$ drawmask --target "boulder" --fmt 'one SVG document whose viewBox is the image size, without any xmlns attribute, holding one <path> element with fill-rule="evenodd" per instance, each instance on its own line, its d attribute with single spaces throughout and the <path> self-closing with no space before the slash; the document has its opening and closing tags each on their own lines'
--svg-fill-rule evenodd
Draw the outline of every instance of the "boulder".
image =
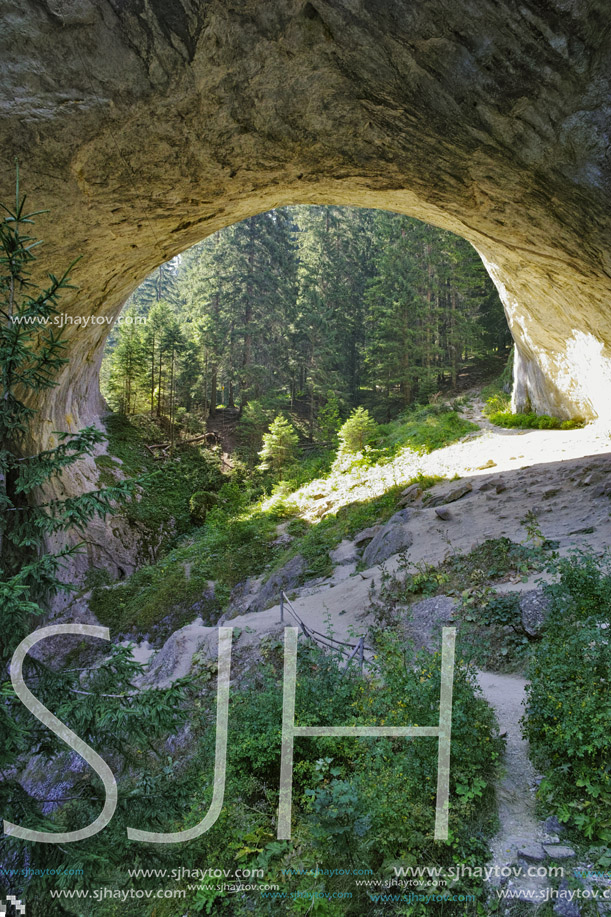
<svg viewBox="0 0 611 917">
<path fill-rule="evenodd" d="M 205 655 L 216 659 L 218 651 L 218 627 L 203 626 L 200 622 L 195 622 L 180 629 L 171 635 L 152 660 L 149 669 L 140 681 L 140 687 L 153 687 L 163 688 L 167 687 L 175 681 L 188 675 L 192 667 L 194 657 L 196 653 Z"/>
<path fill-rule="evenodd" d="M 334 566 L 339 566 L 356 562 L 358 555 L 356 548 L 355 543 L 347 539 L 343 539 L 337 547 L 330 552 L 330 559 Z"/>
<path fill-rule="evenodd" d="M 381 531 L 382 527 L 381 525 L 374 525 L 363 530 L 354 536 L 353 543 L 357 546 L 361 546 L 370 541 Z"/>
<path fill-rule="evenodd" d="M 540 589 L 535 589 L 524 593 L 520 600 L 519 606 L 521 613 L 522 625 L 526 633 L 532 637 L 539 637 L 549 613 L 550 605 L 550 598 Z"/>
<path fill-rule="evenodd" d="M 278 603 L 281 591 L 287 592 L 295 588 L 300 584 L 302 576 L 306 569 L 306 563 L 302 555 L 297 554 L 287 562 L 284 566 L 274 573 L 269 578 L 261 587 L 249 605 L 249 611 L 261 611 Z"/>
<path fill-rule="evenodd" d="M 390 557 L 403 551 L 410 547 L 413 542 L 413 537 L 406 523 L 409 518 L 410 510 L 403 510 L 394 515 L 388 522 L 375 536 L 363 552 L 363 561 L 367 567 L 382 563 Z"/>
<path fill-rule="evenodd" d="M 432 651 L 441 649 L 441 627 L 450 626 L 454 623 L 454 611 L 457 603 L 454 598 L 444 595 L 437 595 L 412 604 L 406 611 L 403 621 L 403 628 L 405 636 L 414 642 L 416 649 L 425 648 Z"/>
<path fill-rule="evenodd" d="M 472 484 L 468 480 L 463 482 L 444 485 L 440 485 L 434 488 L 435 492 L 426 501 L 426 505 L 430 507 L 440 506 L 457 501 L 473 491 Z"/>
</svg>

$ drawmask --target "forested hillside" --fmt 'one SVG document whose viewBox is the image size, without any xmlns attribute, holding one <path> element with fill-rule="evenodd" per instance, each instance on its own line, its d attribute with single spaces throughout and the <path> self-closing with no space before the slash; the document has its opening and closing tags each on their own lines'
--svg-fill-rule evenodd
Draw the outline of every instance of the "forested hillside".
<svg viewBox="0 0 611 917">
<path fill-rule="evenodd" d="M 465 240 L 421 222 L 390 212 L 328 206 L 287 207 L 260 214 L 219 232 L 158 269 L 132 295 L 107 347 L 102 375 L 104 391 L 111 407 L 128 414 L 148 412 L 167 421 L 173 431 L 199 432 L 205 419 L 223 405 L 257 420 L 265 409 L 295 410 L 304 420 L 304 435 L 324 438 L 351 409 L 363 403 L 383 422 L 415 402 L 426 403 L 445 387 L 455 386 L 460 370 L 475 359 L 494 353 L 504 353 L 511 341 L 500 299 L 475 250 Z"/>
</svg>

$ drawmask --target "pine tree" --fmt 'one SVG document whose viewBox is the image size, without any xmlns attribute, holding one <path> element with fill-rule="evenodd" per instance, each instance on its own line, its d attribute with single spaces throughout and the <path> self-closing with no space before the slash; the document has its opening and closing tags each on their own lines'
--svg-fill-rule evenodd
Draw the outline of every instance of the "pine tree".
<svg viewBox="0 0 611 917">
<path fill-rule="evenodd" d="M 132 321 L 137 316 L 130 310 L 125 313 L 126 320 L 119 326 L 117 341 L 108 362 L 108 377 L 105 388 L 109 394 L 112 408 L 126 414 L 137 413 L 146 396 L 146 382 L 147 356 L 141 328 Z"/>
<path fill-rule="evenodd" d="M 274 420 L 270 426 L 269 432 L 263 435 L 263 446 L 259 454 L 260 459 L 259 468 L 263 470 L 271 469 L 275 474 L 280 471 L 294 459 L 296 446 L 298 442 L 298 437 L 293 427 L 287 419 L 279 415 Z"/>
<path fill-rule="evenodd" d="M 353 411 L 349 417 L 339 429 L 339 434 L 340 452 L 345 453 L 354 453 L 361 452 L 375 433 L 377 428 L 377 424 L 366 409 L 361 406 Z"/>
<path fill-rule="evenodd" d="M 18 182 L 14 208 L 2 206 L 4 217 L 0 224 L 0 521 L 0 663 L 4 670 L 19 642 L 33 630 L 55 594 L 76 588 L 62 579 L 63 565 L 79 548 L 78 544 L 53 552 L 47 549 L 48 538 L 82 530 L 95 515 L 101 516 L 134 493 L 135 482 L 126 481 L 109 488 L 63 499 L 48 495 L 50 481 L 93 450 L 106 437 L 92 426 L 73 434 L 56 433 L 57 444 L 37 453 L 25 447 L 38 412 L 27 401 L 53 387 L 66 358 L 57 319 L 60 294 L 70 288 L 69 269 L 58 278 L 50 272 L 48 285 L 40 289 L 30 277 L 37 244 L 29 232 L 37 213 L 27 213 Z M 142 669 L 125 647 L 112 647 L 108 658 L 92 672 L 85 692 L 77 670 L 52 670 L 28 655 L 24 669 L 27 682 L 35 678 L 37 693 L 51 709 L 60 709 L 78 734 L 116 754 L 126 754 L 127 741 L 149 741 L 152 722 L 158 734 L 181 718 L 176 706 L 182 691 L 132 693 L 130 682 Z M 37 721 L 31 717 L 10 689 L 4 690 L 0 707 L 0 809 L 7 820 L 32 828 L 54 830 L 52 820 L 42 814 L 44 803 L 30 796 L 17 781 L 19 770 L 36 753 L 48 758 L 66 748 Z M 125 854 L 126 842 L 121 840 L 122 830 L 106 850 L 97 836 L 77 852 L 52 845 L 36 845 L 36 866 L 45 869 L 86 859 L 99 865 Z M 23 886 L 50 881 L 25 877 L 24 867 L 32 863 L 32 844 L 9 837 L 3 839 L 3 867 L 15 868 L 14 878 L 5 876 L 9 892 L 23 894 Z M 84 825 L 92 822 L 101 809 L 102 794 L 95 783 L 79 799 L 72 817 Z M 28 909 L 31 915 L 61 913 L 45 896 L 44 905 L 28 894 Z"/>
</svg>

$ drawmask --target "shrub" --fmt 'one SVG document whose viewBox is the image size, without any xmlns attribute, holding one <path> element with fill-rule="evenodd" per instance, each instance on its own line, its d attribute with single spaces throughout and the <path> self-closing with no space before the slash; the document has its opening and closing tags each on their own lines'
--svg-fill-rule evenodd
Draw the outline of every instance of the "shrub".
<svg viewBox="0 0 611 917">
<path fill-rule="evenodd" d="M 200 525 L 204 523 L 207 515 L 212 506 L 216 505 L 218 498 L 217 494 L 207 491 L 198 491 L 190 497 L 189 506 L 192 520 L 196 523 Z"/>
<path fill-rule="evenodd" d="M 320 431 L 324 439 L 330 442 L 335 442 L 341 425 L 341 414 L 342 406 L 336 392 L 330 391 L 325 404 L 318 413 L 318 423 Z"/>
<path fill-rule="evenodd" d="M 345 453 L 356 453 L 362 451 L 377 431 L 377 424 L 366 409 L 362 407 L 358 407 L 353 411 L 349 417 L 339 429 L 340 452 Z"/>
<path fill-rule="evenodd" d="M 213 861 L 220 867 L 264 868 L 263 882 L 276 882 L 287 896 L 317 892 L 328 901 L 337 893 L 350 892 L 337 912 L 318 907 L 309 913 L 356 915 L 376 912 L 367 887 L 356 885 L 354 879 L 333 868 L 355 866 L 382 880 L 394 865 L 413 865 L 428 861 L 433 854 L 438 866 L 485 859 L 494 798 L 491 781 L 502 746 L 492 712 L 477 689 L 472 673 L 457 661 L 454 682 L 450 784 L 450 835 L 447 843 L 433 843 L 438 743 L 428 738 L 407 739 L 318 737 L 297 739 L 294 747 L 292 841 L 278 842 L 275 835 L 281 741 L 283 644 L 270 637 L 263 649 L 264 665 L 258 665 L 232 694 L 229 728 L 227 786 L 223 810 L 217 823 L 184 852 L 197 863 Z M 378 650 L 379 671 L 363 678 L 353 666 L 344 674 L 339 659 L 310 645 L 299 645 L 296 716 L 298 725 L 437 724 L 440 686 L 440 654 L 419 653 L 387 634 L 381 635 Z M 215 736 L 212 728 L 205 733 L 196 767 L 209 783 L 214 761 Z M 413 916 L 447 913 L 447 903 L 416 904 L 400 912 Z M 255 905 L 252 892 L 232 898 L 233 914 L 248 915 Z M 467 892 L 484 897 L 479 880 L 460 880 L 450 889 L 452 894 Z M 200 817 L 206 803 L 196 798 L 193 811 Z M 478 914 L 476 903 L 466 914 Z"/>
<path fill-rule="evenodd" d="M 589 840 L 611 841 L 611 744 L 609 726 L 611 719 L 611 646 L 609 629 L 610 593 L 611 578 L 608 557 L 601 560 L 582 554 L 576 554 L 559 563 L 560 581 L 547 589 L 552 604 L 547 626 L 530 666 L 527 711 L 523 721 L 525 732 L 530 742 L 533 761 L 546 775 L 539 788 L 540 797 L 556 808 L 559 819 L 574 826 Z"/>
</svg>

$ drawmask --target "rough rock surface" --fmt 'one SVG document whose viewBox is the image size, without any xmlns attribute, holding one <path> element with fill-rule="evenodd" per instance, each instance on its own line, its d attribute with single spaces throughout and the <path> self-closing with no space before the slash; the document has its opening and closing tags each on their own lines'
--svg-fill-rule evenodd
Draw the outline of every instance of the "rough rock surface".
<svg viewBox="0 0 611 917">
<path fill-rule="evenodd" d="M 439 650 L 441 646 L 441 629 L 445 626 L 453 626 L 454 610 L 457 604 L 456 600 L 448 596 L 440 595 L 425 599 L 411 605 L 405 617 L 404 624 L 404 629 L 406 636 L 413 640 L 416 649 L 425 648 L 432 651 Z"/>
<path fill-rule="evenodd" d="M 348 539 L 343 539 L 335 549 L 331 550 L 329 555 L 332 563 L 339 566 L 349 564 L 353 564 L 358 558 L 357 550 L 354 543 Z"/>
<path fill-rule="evenodd" d="M 229 607 L 222 620 L 227 621 L 239 614 L 261 611 L 279 602 L 281 590 L 289 591 L 295 588 L 300 582 L 306 566 L 304 558 L 298 554 L 293 557 L 281 568 L 274 573 L 265 583 L 261 585 L 261 578 L 251 578 L 238 586 L 233 590 Z"/>
<path fill-rule="evenodd" d="M 215 658 L 218 650 L 218 628 L 205 626 L 197 621 L 173 633 L 153 659 L 148 670 L 141 680 L 141 686 L 167 687 L 174 681 L 187 675 L 191 669 L 194 655 L 198 653 L 204 653 L 211 658 Z"/>
<path fill-rule="evenodd" d="M 37 439 L 47 442 L 53 430 L 74 429 L 98 416 L 101 406 L 97 383 L 101 350 L 112 320 L 133 288 L 155 267 L 216 230 L 256 212 L 289 203 L 327 202 L 386 208 L 427 220 L 463 235 L 480 251 L 502 296 L 518 347 L 514 403 L 563 416 L 608 413 L 611 405 L 611 319 L 608 308 L 610 280 L 609 40 L 607 0 L 527 0 L 515 5 L 493 0 L 429 0 L 425 3 L 370 0 L 263 0 L 257 4 L 189 3 L 183 0 L 148 3 L 132 0 L 6 0 L 1 40 L 0 148 L 4 164 L 18 155 L 31 206 L 51 210 L 36 226 L 45 240 L 44 268 L 59 271 L 81 254 L 72 276 L 81 289 L 64 302 L 69 316 L 95 318 L 95 324 L 67 326 L 72 359 L 57 387 L 44 397 Z M 13 198 L 11 168 L 0 178 L 0 201 Z"/>
<path fill-rule="evenodd" d="M 472 492 L 472 485 L 470 481 L 463 481 L 458 484 L 452 484 L 436 488 L 435 493 L 430 499 L 426 501 L 426 506 L 433 507 L 455 502 Z"/>
<path fill-rule="evenodd" d="M 381 563 L 390 557 L 403 551 L 410 547 L 413 542 L 413 536 L 407 524 L 411 510 L 402 510 L 394 515 L 387 523 L 375 536 L 365 549 L 362 558 L 367 567 Z"/>
<path fill-rule="evenodd" d="M 527 592 L 521 597 L 519 606 L 521 612 L 522 624 L 526 633 L 530 636 L 535 637 L 539 635 L 549 613 L 550 607 L 550 600 L 546 594 L 540 589 L 535 589 Z"/>
</svg>

